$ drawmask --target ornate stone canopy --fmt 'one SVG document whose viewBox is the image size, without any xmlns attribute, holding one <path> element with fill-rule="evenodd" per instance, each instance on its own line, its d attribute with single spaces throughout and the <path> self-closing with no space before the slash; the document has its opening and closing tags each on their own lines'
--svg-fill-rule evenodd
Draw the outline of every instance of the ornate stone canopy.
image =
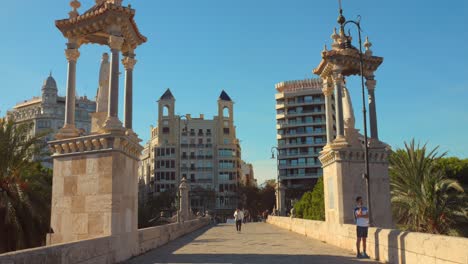
<svg viewBox="0 0 468 264">
<path fill-rule="evenodd" d="M 360 68 L 359 51 L 349 48 L 347 49 L 325 51 L 322 52 L 322 59 L 318 67 L 313 70 L 313 73 L 318 75 L 321 77 L 331 76 L 334 66 L 341 66 L 342 68 L 341 74 L 344 76 L 356 75 L 360 75 Z M 383 57 L 371 56 L 363 54 L 363 71 L 365 76 L 376 71 L 377 69 L 383 61 Z"/>
<path fill-rule="evenodd" d="M 323 79 L 332 75 L 333 70 L 339 68 L 340 72 L 343 76 L 360 75 L 360 51 L 352 45 L 352 38 L 350 34 L 346 35 L 342 26 L 338 34 L 335 27 L 331 36 L 332 41 L 332 50 L 327 50 L 326 45 L 322 53 L 322 59 L 319 65 L 313 71 L 313 73 L 318 75 Z M 362 55 L 363 63 L 363 75 L 367 77 L 373 74 L 383 61 L 382 57 L 373 56 L 370 47 L 372 46 L 367 37 L 364 46 L 366 50 Z"/>
<path fill-rule="evenodd" d="M 90 43 L 94 43 L 102 45 L 109 45 L 109 36 L 119 34 L 124 38 L 122 49 L 123 53 L 134 50 L 138 46 L 147 41 L 147 38 L 141 34 L 134 19 L 135 14 L 135 10 L 130 7 L 125 7 L 117 2 L 110 1 L 106 2 L 97 2 L 92 8 L 80 15 L 75 11 L 70 13 L 70 18 L 55 21 L 56 26 L 67 39 L 76 39 L 78 45 Z"/>
</svg>

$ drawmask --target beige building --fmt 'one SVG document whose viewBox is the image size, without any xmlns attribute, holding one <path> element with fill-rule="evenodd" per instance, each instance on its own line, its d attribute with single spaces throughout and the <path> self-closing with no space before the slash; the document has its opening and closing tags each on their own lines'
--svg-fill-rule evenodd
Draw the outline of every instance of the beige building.
<svg viewBox="0 0 468 264">
<path fill-rule="evenodd" d="M 161 97 L 158 102 L 158 126 L 150 128 L 151 138 L 146 146 L 141 159 L 139 171 L 140 177 L 140 183 L 146 183 L 144 187 L 149 195 L 157 195 L 166 191 L 174 191 L 184 176 L 190 184 L 190 196 L 192 211 L 202 211 L 211 210 L 219 214 L 231 214 L 238 204 L 237 189 L 239 184 L 241 172 L 241 151 L 234 124 L 233 107 L 233 101 L 223 90 L 218 100 L 218 115 L 211 119 L 205 119 L 203 114 L 195 118 L 188 114 L 183 116 L 175 115 L 175 99 L 169 88 Z"/>
<path fill-rule="evenodd" d="M 254 173 L 253 166 L 251 163 L 246 163 L 245 161 L 241 161 L 241 174 L 240 183 L 244 186 L 249 186 L 256 187 L 258 186 L 257 181 L 254 177 Z"/>
<path fill-rule="evenodd" d="M 287 81 L 276 84 L 276 108 L 278 151 L 278 170 L 280 183 L 285 189 L 286 193 L 285 202 L 288 209 L 291 205 L 291 200 L 300 198 L 305 191 L 311 190 L 318 177 L 322 176 L 322 170 L 320 161 L 318 159 L 320 152 L 326 143 L 326 121 L 324 97 L 322 91 L 322 81 L 319 79 L 307 79 L 303 80 Z"/>
<path fill-rule="evenodd" d="M 41 95 L 18 103 L 14 106 L 12 110 L 7 112 L 7 118 L 13 118 L 18 123 L 33 123 L 31 135 L 37 135 L 45 131 L 52 132 L 46 137 L 46 141 L 53 139 L 60 128 L 64 126 L 65 108 L 65 97 L 58 96 L 58 88 L 55 80 L 50 74 L 44 82 L 41 91 Z M 91 122 L 90 113 L 96 112 L 96 102 L 90 100 L 85 96 L 76 98 L 75 119 L 76 125 L 81 135 L 90 133 L 91 127 Z M 49 156 L 44 161 L 45 166 L 51 166 L 51 161 Z"/>
</svg>

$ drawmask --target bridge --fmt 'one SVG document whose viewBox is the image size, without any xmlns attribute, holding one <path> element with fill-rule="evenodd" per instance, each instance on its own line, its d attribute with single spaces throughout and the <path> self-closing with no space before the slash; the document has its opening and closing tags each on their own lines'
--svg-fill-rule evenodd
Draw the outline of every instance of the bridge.
<svg viewBox="0 0 468 264">
<path fill-rule="evenodd" d="M 300 235 L 266 223 L 247 223 L 242 226 L 242 232 L 238 234 L 233 224 L 223 224 L 207 226 L 154 250 L 125 262 L 129 264 L 178 263 L 275 263 L 326 263 L 330 264 L 365 263 L 379 263 L 374 261 L 357 259 L 355 253 L 323 242 Z"/>
</svg>

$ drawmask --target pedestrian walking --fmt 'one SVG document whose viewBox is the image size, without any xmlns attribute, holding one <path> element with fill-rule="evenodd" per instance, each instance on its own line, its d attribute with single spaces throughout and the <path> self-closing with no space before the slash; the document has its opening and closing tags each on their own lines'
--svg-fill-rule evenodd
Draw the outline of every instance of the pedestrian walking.
<svg viewBox="0 0 468 264">
<path fill-rule="evenodd" d="M 354 210 L 354 215 L 356 223 L 357 237 L 356 245 L 357 249 L 357 258 L 369 258 L 369 257 L 366 252 L 366 240 L 368 235 L 369 219 L 369 213 L 367 208 L 363 206 L 362 199 L 359 195 L 356 199 L 356 203 L 357 205 Z M 363 250 L 361 254 L 360 247 L 360 243 L 362 240 L 362 244 Z"/>
<path fill-rule="evenodd" d="M 236 225 L 236 229 L 239 234 L 241 231 L 242 222 L 244 217 L 244 215 L 242 211 L 238 207 L 234 213 L 234 217 Z"/>
</svg>

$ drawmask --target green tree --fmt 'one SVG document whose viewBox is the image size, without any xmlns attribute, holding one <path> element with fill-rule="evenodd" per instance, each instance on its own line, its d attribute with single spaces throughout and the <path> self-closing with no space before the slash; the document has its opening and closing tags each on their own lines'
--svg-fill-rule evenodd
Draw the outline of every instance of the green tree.
<svg viewBox="0 0 468 264">
<path fill-rule="evenodd" d="M 44 150 L 43 146 L 45 134 L 38 136 L 30 136 L 30 131 L 33 124 L 21 124 L 15 125 L 13 120 L 0 119 L 0 238 L 0 252 L 16 250 L 44 245 L 46 234 L 49 230 L 50 224 L 50 209 L 52 174 L 50 170 L 44 168 L 37 162 L 32 161 L 33 156 L 37 157 L 42 155 Z"/>
<path fill-rule="evenodd" d="M 405 141 L 405 149 L 397 149 L 390 157 L 390 176 L 391 198 L 394 217 L 397 222 L 402 228 L 407 230 L 440 234 L 453 234 L 455 226 L 459 223 L 467 224 L 467 199 L 462 187 L 456 180 L 447 178 L 443 169 L 437 164 L 445 154 L 437 154 L 438 147 L 428 151 L 426 144 L 423 145 L 415 144 L 414 138 L 408 145 Z"/>
<path fill-rule="evenodd" d="M 318 220 L 325 221 L 324 193 L 323 178 L 321 176 L 314 187 L 313 191 L 306 192 L 301 198 L 294 206 L 295 213 L 297 217 L 307 219 L 314 220 Z"/>
<path fill-rule="evenodd" d="M 465 191 L 467 190 L 468 186 L 468 159 L 462 159 L 455 157 L 448 157 L 446 158 L 440 158 L 437 162 L 437 167 L 443 170 L 448 178 L 456 180 L 463 186 L 464 186 Z"/>
</svg>

